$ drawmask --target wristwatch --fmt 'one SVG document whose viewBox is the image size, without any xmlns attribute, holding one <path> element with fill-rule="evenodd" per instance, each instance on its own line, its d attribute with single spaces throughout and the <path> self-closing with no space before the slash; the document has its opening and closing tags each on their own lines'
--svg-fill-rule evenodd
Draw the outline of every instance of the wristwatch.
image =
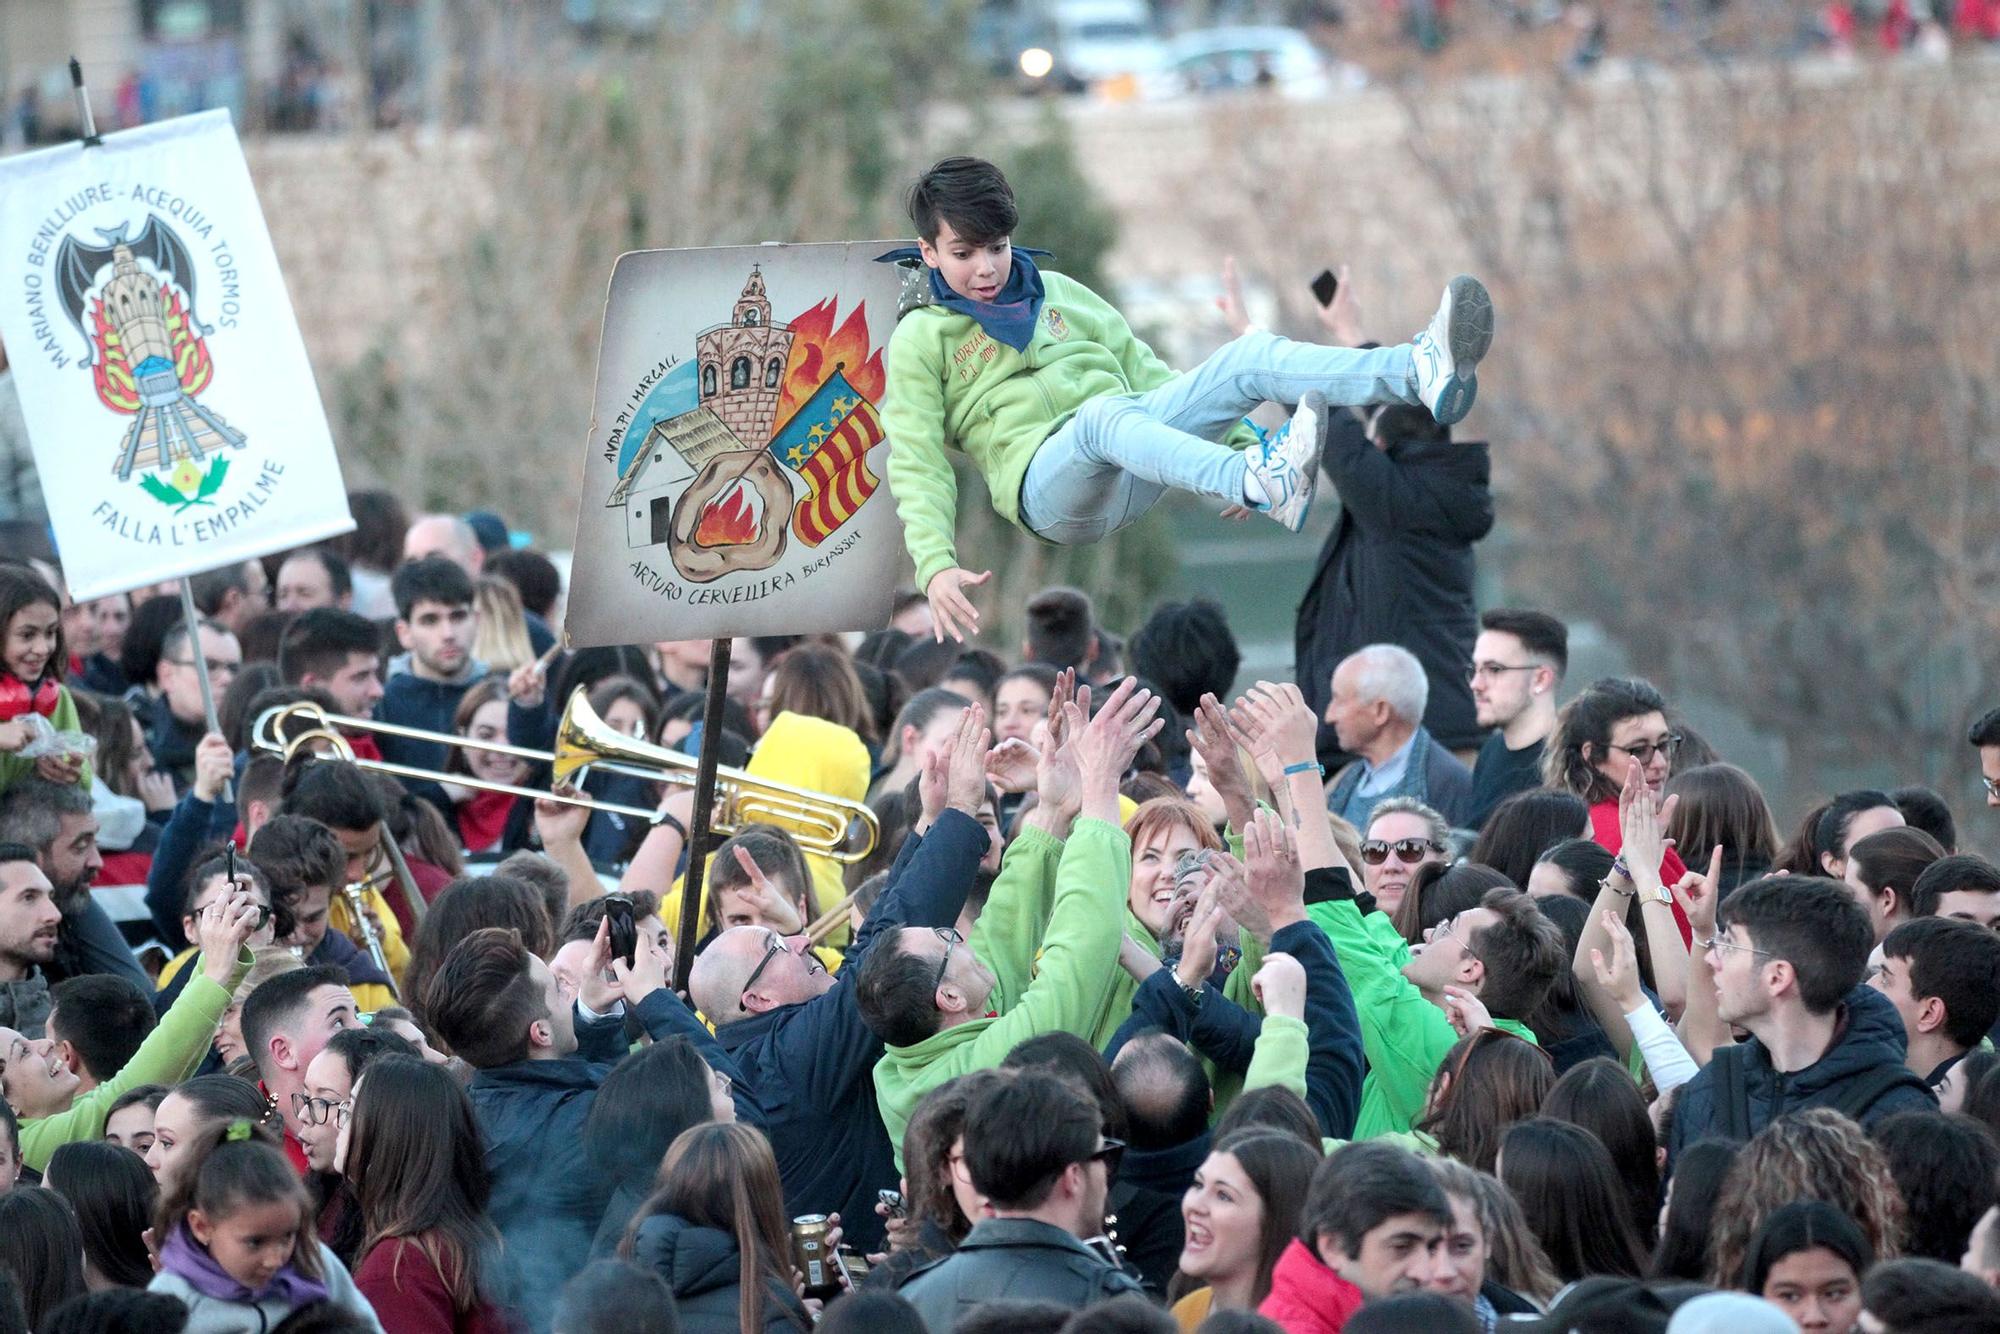
<svg viewBox="0 0 2000 1334">
<path fill-rule="evenodd" d="M 1200 982 L 1191 987 L 1183 983 L 1176 977 L 1175 981 L 1192 1010 L 1199 1012 L 1206 993 L 1206 981 Z"/>
</svg>

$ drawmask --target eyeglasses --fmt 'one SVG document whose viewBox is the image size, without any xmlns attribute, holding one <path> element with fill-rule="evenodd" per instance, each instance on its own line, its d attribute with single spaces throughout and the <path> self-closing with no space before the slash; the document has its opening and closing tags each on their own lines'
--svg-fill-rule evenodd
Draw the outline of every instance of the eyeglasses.
<svg viewBox="0 0 2000 1334">
<path fill-rule="evenodd" d="M 1719 930 L 1704 944 L 1706 948 L 1713 952 L 1720 953 L 1726 951 L 1741 951 L 1765 958 L 1776 957 L 1772 951 L 1764 950 L 1732 940 Z"/>
<path fill-rule="evenodd" d="M 1087 1162 L 1103 1162 L 1108 1178 L 1116 1175 L 1127 1146 L 1125 1141 L 1107 1136 L 1103 1138 L 1101 1146 L 1088 1157 Z"/>
<path fill-rule="evenodd" d="M 1988 796 L 1994 798 L 2000 798 L 2000 780 L 1982 776 L 1981 781 Z"/>
<path fill-rule="evenodd" d="M 949 963 L 952 947 L 963 943 L 963 937 L 954 927 L 938 927 L 932 929 L 938 938 L 944 942 L 945 950 L 940 962 L 939 968 L 933 983 L 933 994 L 942 985 Z"/>
<path fill-rule="evenodd" d="M 747 1005 L 744 999 L 773 959 L 782 954 L 790 952 L 789 946 L 783 937 L 773 933 L 768 940 L 765 954 L 744 982 L 739 998 L 739 1012 L 748 1013 Z"/>
<path fill-rule="evenodd" d="M 1539 664 L 1511 665 L 1488 661 L 1469 663 L 1466 669 L 1466 678 L 1468 682 L 1475 682 L 1482 677 L 1496 677 L 1512 672 L 1533 672 Z"/>
<path fill-rule="evenodd" d="M 1364 862 L 1372 866 L 1384 864 L 1393 851 L 1398 860 L 1408 865 L 1420 864 L 1428 854 L 1441 854 L 1446 850 L 1442 844 L 1427 838 L 1407 838 L 1392 842 L 1381 840 L 1364 840 L 1360 846 L 1360 853 Z"/>
<path fill-rule="evenodd" d="M 232 675 L 241 669 L 241 662 L 203 659 L 209 676 Z M 173 664 L 184 667 L 191 667 L 195 665 L 193 659 L 169 659 Z"/>
<path fill-rule="evenodd" d="M 292 1103 L 295 1114 L 302 1122 L 312 1125 L 326 1125 L 330 1121 L 337 1126 L 345 1126 L 351 1117 L 353 1105 L 351 1100 L 335 1100 L 308 1096 L 303 1093 L 293 1093 Z"/>
<path fill-rule="evenodd" d="M 1670 761 L 1684 738 L 1678 734 L 1670 734 L 1657 742 L 1647 741 L 1628 746 L 1607 742 L 1607 748 L 1624 752 L 1643 765 L 1650 762 L 1656 753 L 1664 753 Z"/>
</svg>

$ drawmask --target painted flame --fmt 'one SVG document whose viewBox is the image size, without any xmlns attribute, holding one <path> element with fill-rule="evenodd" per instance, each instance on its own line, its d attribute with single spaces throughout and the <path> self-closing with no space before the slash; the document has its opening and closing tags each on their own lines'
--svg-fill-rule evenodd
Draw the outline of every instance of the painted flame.
<svg viewBox="0 0 2000 1334">
<path fill-rule="evenodd" d="M 793 340 L 775 420 L 785 423 L 839 367 L 847 380 L 866 401 L 880 402 L 886 382 L 881 348 L 870 348 L 865 302 L 856 306 L 836 328 L 837 298 L 826 298 L 790 322 Z"/>
<path fill-rule="evenodd" d="M 757 539 L 760 526 L 750 488 L 740 477 L 705 506 L 693 534 L 694 545 L 709 548 L 749 544 Z"/>
<path fill-rule="evenodd" d="M 106 315 L 102 297 L 93 298 L 91 310 L 96 355 L 92 361 L 95 389 L 101 401 L 115 412 L 134 414 L 141 405 L 132 370 L 120 335 Z M 191 396 L 206 388 L 213 377 L 213 364 L 203 339 L 195 331 L 175 286 L 163 281 L 160 290 L 162 309 L 172 348 L 176 373 L 182 389 Z"/>
</svg>

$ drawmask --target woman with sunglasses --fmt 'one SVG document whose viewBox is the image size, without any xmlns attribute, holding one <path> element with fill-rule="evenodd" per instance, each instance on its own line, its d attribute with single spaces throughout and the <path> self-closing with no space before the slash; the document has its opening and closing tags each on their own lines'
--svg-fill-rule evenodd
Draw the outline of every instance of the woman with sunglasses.
<svg viewBox="0 0 2000 1334">
<path fill-rule="evenodd" d="M 1391 797 L 1375 805 L 1360 845 L 1361 868 L 1366 890 L 1375 897 L 1376 907 L 1393 918 L 1420 867 L 1448 861 L 1449 825 L 1440 813 L 1412 797 Z"/>
<path fill-rule="evenodd" d="M 1592 837 L 1615 856 L 1623 846 L 1619 799 L 1628 782 L 1635 779 L 1657 805 L 1662 799 L 1682 737 L 1667 722 L 1665 700 L 1651 684 L 1641 679 L 1605 677 L 1595 682 L 1563 709 L 1544 756 L 1544 780 L 1548 786 L 1571 791 L 1588 803 Z M 1658 866 L 1660 883 L 1676 886 L 1689 870 L 1672 847 L 1667 847 Z M 1670 902 L 1685 942 L 1692 938 L 1683 912 Z"/>
</svg>

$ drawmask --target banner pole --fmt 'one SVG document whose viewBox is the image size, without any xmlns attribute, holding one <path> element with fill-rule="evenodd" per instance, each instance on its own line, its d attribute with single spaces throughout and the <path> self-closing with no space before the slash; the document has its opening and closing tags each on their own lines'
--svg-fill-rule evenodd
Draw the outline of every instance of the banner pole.
<svg viewBox="0 0 2000 1334">
<path fill-rule="evenodd" d="M 200 640 L 201 619 L 197 613 L 189 578 L 183 577 L 178 582 L 184 619 L 188 632 L 188 646 L 192 665 L 195 670 L 203 703 L 207 731 L 219 733 L 221 729 L 205 655 Z M 226 776 L 220 794 L 222 802 L 233 803 L 233 783 Z"/>
<path fill-rule="evenodd" d="M 677 928 L 673 988 L 678 992 L 687 990 L 703 900 L 706 860 L 712 835 L 711 822 L 732 639 L 719 637 L 712 641 L 700 748 L 698 753 L 694 799 L 688 837 L 688 860 Z"/>
<path fill-rule="evenodd" d="M 96 129 L 87 89 L 84 83 L 80 61 L 73 55 L 69 62 L 69 70 L 79 118 L 79 131 L 82 144 L 85 148 L 101 146 L 103 141 Z"/>
</svg>

